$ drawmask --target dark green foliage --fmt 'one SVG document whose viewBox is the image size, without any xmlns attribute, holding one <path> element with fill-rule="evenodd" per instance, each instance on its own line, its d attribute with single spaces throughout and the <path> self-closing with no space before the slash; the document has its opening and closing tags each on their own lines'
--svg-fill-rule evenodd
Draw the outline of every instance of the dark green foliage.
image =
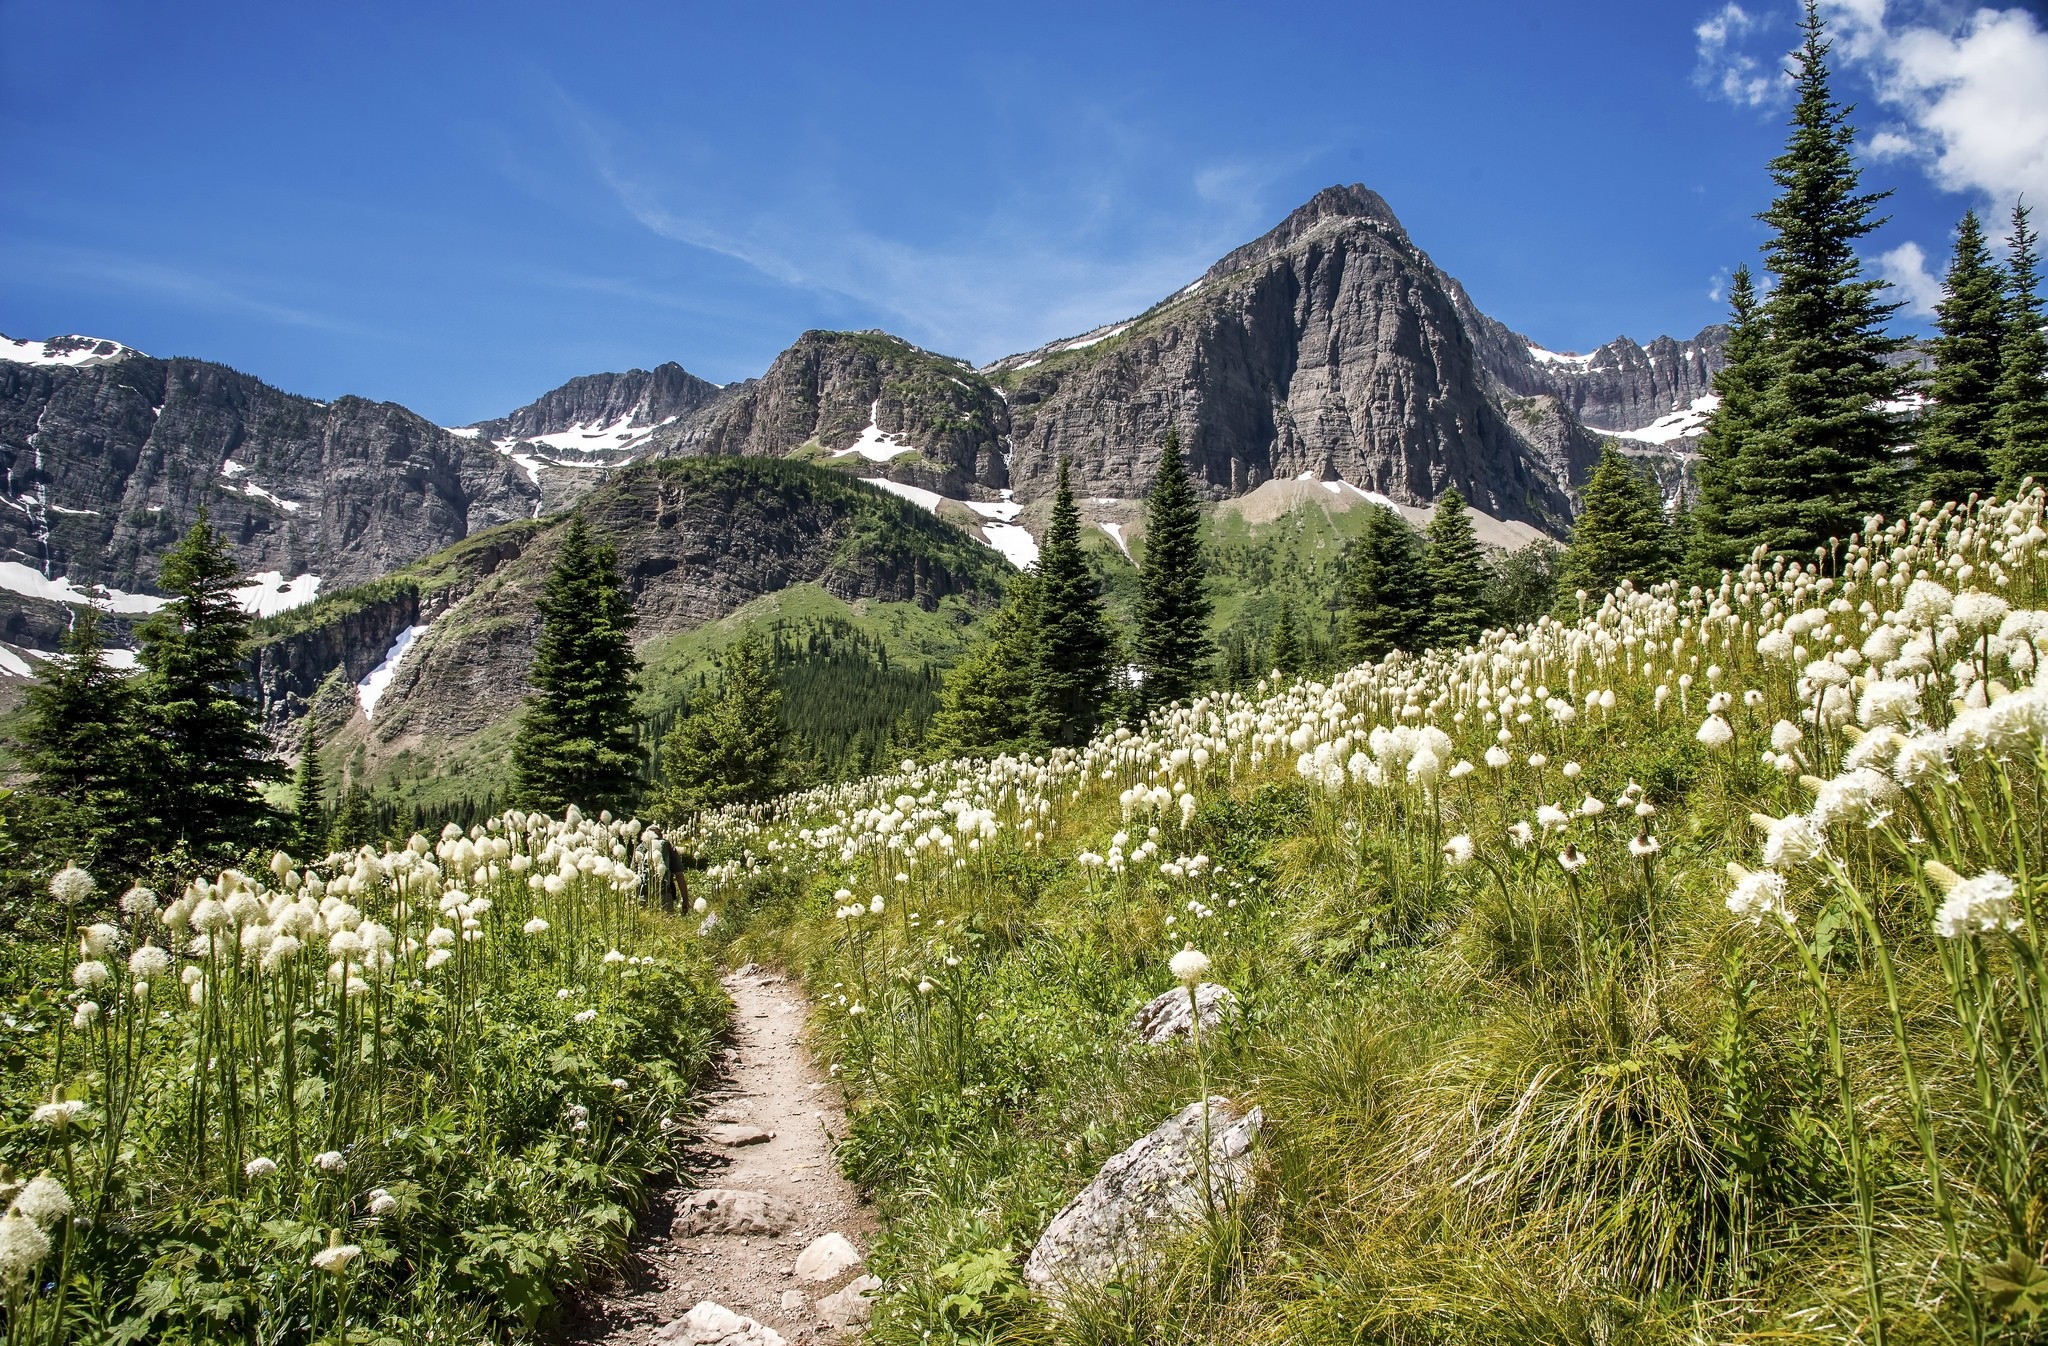
<svg viewBox="0 0 2048 1346">
<path fill-rule="evenodd" d="M 319 745 L 313 716 L 309 713 L 304 719 L 299 758 L 292 780 L 292 844 L 301 857 L 317 857 L 325 848 L 330 828 L 325 803 L 325 776 L 319 756 Z"/>
<path fill-rule="evenodd" d="M 1181 456 L 1178 434 L 1168 431 L 1160 466 L 1148 499 L 1136 640 L 1137 663 L 1145 675 L 1138 689 L 1141 702 L 1151 708 L 1187 698 L 1206 679 L 1215 648 L 1207 629 L 1212 607 L 1207 591 L 1207 572 L 1201 546 L 1199 502 Z"/>
<path fill-rule="evenodd" d="M 1738 454 L 1726 524 L 1732 535 L 1775 551 L 1804 553 L 1859 528 L 1866 516 L 1891 509 L 1898 493 L 1895 454 L 1907 431 L 1898 417 L 1883 408 L 1908 390 L 1912 372 L 1887 362 L 1904 344 L 1884 331 L 1897 305 L 1880 301 L 1884 281 L 1864 279 L 1856 245 L 1884 222 L 1872 213 L 1885 194 L 1862 194 L 1847 111 L 1832 95 L 1823 26 L 1813 3 L 1808 3 L 1803 46 L 1793 55 L 1797 100 L 1787 147 L 1770 165 L 1779 194 L 1762 218 L 1773 231 L 1765 253 L 1778 284 L 1765 302 L 1776 373 L 1762 401 L 1759 430 Z"/>
<path fill-rule="evenodd" d="M 1454 486 L 1440 497 L 1426 531 L 1427 574 L 1430 593 L 1430 612 L 1424 635 L 1429 645 L 1459 648 L 1473 641 L 1487 626 L 1485 595 L 1487 579 L 1481 551 L 1466 504 Z"/>
<path fill-rule="evenodd" d="M 241 660 L 251 624 L 236 600 L 236 570 L 225 540 L 202 514 L 191 530 L 165 557 L 160 587 L 172 600 L 137 629 L 142 676 L 138 688 L 143 750 L 137 772 L 137 792 L 156 819 L 154 839 L 160 849 L 181 843 L 195 858 L 222 859 L 255 842 L 273 816 L 256 787 L 283 775 L 258 724 L 255 707 L 234 690 L 247 677 Z"/>
<path fill-rule="evenodd" d="M 1032 703 L 1038 736 L 1051 747 L 1083 744 L 1093 735 L 1110 694 L 1116 642 L 1103 614 L 1093 573 L 1080 546 L 1080 517 L 1071 492 L 1067 463 L 1062 459 L 1052 516 L 1042 542 L 1038 564 L 1037 631 Z"/>
<path fill-rule="evenodd" d="M 842 620 L 820 620 L 806 627 L 775 628 L 768 637 L 768 663 L 782 698 L 782 721 L 812 761 L 804 780 L 839 780 L 893 768 L 906 756 L 912 756 L 938 703 L 939 673 L 930 662 L 908 662 L 893 656 L 887 643 Z"/>
<path fill-rule="evenodd" d="M 373 814 L 373 806 L 370 794 L 362 785 L 351 783 L 342 794 L 336 809 L 326 844 L 328 849 L 340 851 L 352 850 L 372 840 L 380 831 Z M 309 847 L 309 854 L 317 848 Z"/>
<path fill-rule="evenodd" d="M 1271 669 L 1289 677 L 1297 677 L 1307 670 L 1308 653 L 1296 628 L 1292 602 L 1283 602 L 1277 623 L 1272 634 L 1269 650 L 1269 663 Z"/>
<path fill-rule="evenodd" d="M 1657 485 L 1611 446 L 1603 446 L 1600 461 L 1585 489 L 1583 508 L 1561 562 L 1560 581 L 1563 587 L 1600 594 L 1627 580 L 1641 587 L 1667 576 L 1671 559 L 1667 523 Z"/>
<path fill-rule="evenodd" d="M 134 720 L 134 698 L 129 679 L 103 664 L 98 611 L 86 606 L 77 610 L 58 657 L 45 661 L 28 693 L 18 741 L 21 765 L 31 774 L 34 794 L 62 803 L 68 825 L 83 843 L 80 862 L 96 861 L 102 856 L 137 859 L 134 829 L 140 809 L 133 773 L 140 752 Z"/>
<path fill-rule="evenodd" d="M 2048 339 L 2043 330 L 2043 305 L 2039 290 L 2039 236 L 2031 229 L 2029 207 L 2014 206 L 2007 272 L 2005 323 L 2001 348 L 2001 371 L 1996 393 L 1997 408 L 1994 425 L 1995 454 L 2001 485 L 2010 492 L 2028 475 L 2048 480 Z"/>
<path fill-rule="evenodd" d="M 1515 551 L 1496 553 L 1488 558 L 1487 571 L 1486 607 L 1490 623 L 1502 626 L 1517 626 L 1534 621 L 1551 610 L 1557 597 L 1560 548 L 1545 542 L 1538 542 Z"/>
<path fill-rule="evenodd" d="M 758 633 L 748 629 L 724 653 L 717 695 L 703 699 L 668 735 L 661 745 L 662 773 L 653 809 L 666 822 L 725 804 L 759 802 L 782 790 L 787 782 L 790 735 L 782 720 L 782 695 L 770 670 L 768 649 Z"/>
<path fill-rule="evenodd" d="M 1937 501 L 1966 500 L 1974 493 L 1988 493 L 1993 486 L 1995 394 L 2000 378 L 2006 302 L 2001 275 L 1991 258 L 1974 210 L 1962 218 L 1937 313 L 1940 334 L 1929 343 L 1935 363 L 1930 388 L 1931 404 L 1915 429 L 1915 497 Z"/>
<path fill-rule="evenodd" d="M 1343 595 L 1344 611 L 1340 662 L 1351 664 L 1380 659 L 1393 650 L 1419 651 L 1429 614 L 1426 556 L 1421 538 L 1394 510 L 1371 504 L 1362 533 L 1347 550 Z"/>
<path fill-rule="evenodd" d="M 1714 578 L 1722 571 L 1737 568 L 1747 559 L 1750 543 L 1732 530 L 1728 513 L 1738 494 L 1745 453 L 1760 432 L 1763 400 L 1775 377 L 1767 317 L 1758 305 L 1750 269 L 1741 265 L 1734 273 L 1730 296 L 1731 311 L 1724 367 L 1715 375 L 1714 388 L 1720 402 L 1709 418 L 1700 441 L 1696 497 L 1691 513 L 1689 567 L 1703 578 Z"/>
<path fill-rule="evenodd" d="M 616 572 L 616 552 L 610 545 L 592 546 L 580 513 L 567 521 L 558 555 L 537 605 L 543 624 L 528 675 L 532 689 L 511 754 L 520 806 L 555 813 L 573 803 L 593 813 L 601 809 L 628 811 L 639 791 L 641 760 L 635 741 L 634 683 L 639 666 L 628 639 L 635 620 L 631 602 Z"/>
<path fill-rule="evenodd" d="M 990 620 L 982 638 L 947 676 L 939 710 L 931 719 L 925 746 L 932 756 L 988 755 L 1027 750 L 1035 744 L 1035 722 L 1032 713 L 1032 649 L 1037 623 L 1037 575 L 1029 571 L 1013 580 L 1003 606 Z"/>
</svg>

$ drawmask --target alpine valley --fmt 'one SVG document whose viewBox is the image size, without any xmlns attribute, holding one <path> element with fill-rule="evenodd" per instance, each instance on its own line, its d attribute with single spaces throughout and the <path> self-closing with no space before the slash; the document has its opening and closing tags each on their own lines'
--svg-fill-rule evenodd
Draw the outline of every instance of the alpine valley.
<svg viewBox="0 0 2048 1346">
<path fill-rule="evenodd" d="M 812 735 L 840 770 L 873 765 L 930 706 L 935 685 L 1016 569 L 1033 562 L 1060 461 L 1068 460 L 1112 605 L 1128 595 L 1145 491 L 1170 430 L 1178 433 L 1219 548 L 1217 631 L 1260 634 L 1287 600 L 1321 622 L 1356 505 L 1376 500 L 1420 523 L 1450 486 L 1471 502 L 1482 542 L 1506 550 L 1563 537 L 1604 439 L 1653 464 L 1669 490 L 1681 481 L 1722 361 L 1724 329 L 1642 345 L 1624 336 L 1588 354 L 1555 354 L 1491 318 L 1412 241 L 1384 199 L 1359 185 L 1329 188 L 1143 314 L 977 368 L 882 332 L 805 332 L 758 378 L 720 387 L 675 365 L 579 377 L 498 419 L 440 428 L 401 406 L 349 397 L 323 404 L 203 359 L 153 357 L 109 339 L 0 340 L 0 670 L 11 698 L 86 600 L 105 610 L 114 644 L 149 610 L 162 556 L 203 510 L 231 541 L 247 579 L 242 603 L 262 617 L 249 680 L 281 749 L 314 713 L 334 771 L 420 802 L 484 801 L 503 787 L 507 747 L 539 621 L 533 603 L 570 515 L 616 551 L 636 604 L 649 742 L 744 624 L 768 625 L 783 656 L 836 662 L 861 684 L 863 708 Z M 785 673 L 788 715 L 823 715 Z"/>
</svg>

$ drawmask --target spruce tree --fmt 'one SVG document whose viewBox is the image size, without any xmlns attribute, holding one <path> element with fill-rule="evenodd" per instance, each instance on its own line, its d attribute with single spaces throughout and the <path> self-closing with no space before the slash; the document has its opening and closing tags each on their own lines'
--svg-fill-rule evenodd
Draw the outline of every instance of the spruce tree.
<svg viewBox="0 0 2048 1346">
<path fill-rule="evenodd" d="M 581 515 L 573 515 L 565 526 L 559 551 L 537 605 L 543 625 L 527 675 L 532 688 L 512 751 L 517 806 L 552 813 L 574 804 L 591 813 L 604 809 L 628 813 L 638 793 L 641 767 L 634 700 L 638 664 L 628 638 L 635 621 L 631 601 L 616 571 L 616 552 L 611 546 L 591 544 Z"/>
<path fill-rule="evenodd" d="M 1207 590 L 1207 574 L 1199 536 L 1199 502 L 1182 458 L 1177 434 L 1169 430 L 1149 497 L 1137 612 L 1136 655 L 1143 677 L 1138 690 L 1142 705 L 1152 708 L 1185 698 L 1206 681 L 1215 649 L 1207 628 L 1212 606 Z"/>
<path fill-rule="evenodd" d="M 1290 678 L 1299 677 L 1304 670 L 1307 655 L 1296 627 L 1292 600 L 1283 600 L 1270 643 L 1270 669 Z"/>
<path fill-rule="evenodd" d="M 1441 496 L 1425 532 L 1427 573 L 1430 595 L 1429 616 L 1424 629 L 1424 639 L 1429 646 L 1461 647 L 1476 639 L 1486 626 L 1486 569 L 1471 518 L 1461 494 L 1452 486 Z"/>
<path fill-rule="evenodd" d="M 1730 290 L 1730 321 L 1723 368 L 1715 375 L 1713 384 L 1718 403 L 1706 422 L 1698 450 L 1696 499 L 1692 509 L 1688 566 L 1704 580 L 1718 578 L 1719 572 L 1740 567 L 1746 561 L 1752 544 L 1731 529 L 1729 515 L 1746 467 L 1745 450 L 1752 452 L 1761 427 L 1762 403 L 1773 381 L 1773 360 L 1766 317 L 1758 305 L 1749 267 L 1737 267 Z"/>
<path fill-rule="evenodd" d="M 196 523 L 164 557 L 160 587 L 171 599 L 137 629 L 139 663 L 144 671 L 136 688 L 145 749 L 138 758 L 137 791 L 150 802 L 165 841 L 185 846 L 193 856 L 219 860 L 256 842 L 275 819 L 257 787 L 283 777 L 252 703 L 235 690 L 247 678 L 241 661 L 251 623 L 236 599 L 237 573 L 226 543 L 202 511 Z"/>
<path fill-rule="evenodd" d="M 371 840 L 374 829 L 369 792 L 361 784 L 351 782 L 343 792 L 336 809 L 325 847 L 329 851 L 350 851 Z M 309 856 L 320 850 L 320 846 L 308 846 Z M 402 828 L 409 837 L 412 828 Z"/>
<path fill-rule="evenodd" d="M 1055 503 L 1038 559 L 1037 628 L 1032 703 L 1037 733 L 1047 746 L 1070 746 L 1084 743 L 1094 733 L 1111 692 L 1116 642 L 1102 611 L 1094 577 L 1080 546 L 1080 518 L 1072 496 L 1067 460 L 1061 460 Z"/>
<path fill-rule="evenodd" d="M 30 793 L 59 802 L 67 816 L 64 823 L 81 837 L 88 860 L 104 856 L 123 866 L 138 860 L 143 800 L 134 789 L 139 755 L 133 691 L 128 678 L 104 664 L 98 611 L 89 606 L 77 609 L 57 656 L 43 663 L 28 691 L 17 743 L 20 765 L 31 775 Z"/>
<path fill-rule="evenodd" d="M 1658 486 L 1610 445 L 1602 447 L 1600 460 L 1585 489 L 1582 512 L 1575 523 L 1570 544 L 1562 558 L 1560 580 L 1566 589 L 1584 589 L 1590 594 L 1602 594 L 1627 579 L 1639 586 L 1667 577 L 1671 559 L 1667 523 Z"/>
<path fill-rule="evenodd" d="M 1426 560 L 1421 538 L 1393 509 L 1369 504 L 1363 530 L 1347 551 L 1343 593 L 1344 615 L 1340 647 L 1341 661 L 1352 664 L 1378 660 L 1397 648 L 1412 653 L 1420 649 L 1429 612 Z"/>
<path fill-rule="evenodd" d="M 316 856 L 324 850 L 330 829 L 324 798 L 326 781 L 319 755 L 319 746 L 314 716 L 309 712 L 304 718 L 299 757 L 292 781 L 293 846 L 303 858 Z"/>
<path fill-rule="evenodd" d="M 1994 423 L 2006 325 L 2006 298 L 2002 277 L 1991 257 L 1974 210 L 1962 217 L 1937 314 L 1939 335 L 1930 342 L 1934 361 L 1930 390 L 1931 404 L 1916 426 L 1914 497 L 1940 502 L 1966 500 L 1974 493 L 1988 494 L 1994 486 Z"/>
<path fill-rule="evenodd" d="M 1867 515 L 1890 510 L 1899 492 L 1895 453 L 1907 431 L 1886 405 L 1895 403 L 1913 382 L 1912 371 L 1886 363 L 1904 344 L 1884 331 L 1897 304 L 1880 301 L 1884 281 L 1864 279 L 1856 245 L 1884 222 L 1872 212 L 1888 193 L 1862 194 L 1847 111 L 1832 95 L 1827 60 L 1829 48 L 1814 0 L 1807 1 L 1802 48 L 1794 55 L 1797 97 L 1786 149 L 1769 166 L 1780 193 L 1761 218 L 1774 231 L 1765 253 L 1778 282 L 1765 304 L 1776 369 L 1761 408 L 1760 431 L 1740 455 L 1726 526 L 1735 537 L 1781 552 L 1805 553 L 1861 527 Z"/>
<path fill-rule="evenodd" d="M 2043 303 L 2039 290 L 2039 237 L 2030 227 L 2030 209 L 2022 204 L 2014 207 L 2007 270 L 2005 319 L 2001 344 L 2001 373 L 1995 395 L 1997 407 L 1994 423 L 1995 458 L 2002 489 L 2012 493 L 2028 475 L 2048 483 L 2048 335 L 2044 335 Z"/>
<path fill-rule="evenodd" d="M 716 693 L 702 698 L 662 741 L 662 770 L 654 811 L 663 821 L 674 822 L 696 812 L 730 804 L 763 802 L 788 785 L 792 737 L 782 720 L 782 694 L 775 677 L 769 649 L 756 631 L 748 628 L 724 651 Z"/>
<path fill-rule="evenodd" d="M 926 750 L 941 757 L 997 754 L 1029 750 L 1035 743 L 1036 722 L 1032 710 L 1032 668 L 1036 626 L 1037 575 L 1027 571 L 1010 579 L 1002 605 L 990 618 L 983 635 L 946 677 L 939 707 L 925 731 Z"/>
</svg>

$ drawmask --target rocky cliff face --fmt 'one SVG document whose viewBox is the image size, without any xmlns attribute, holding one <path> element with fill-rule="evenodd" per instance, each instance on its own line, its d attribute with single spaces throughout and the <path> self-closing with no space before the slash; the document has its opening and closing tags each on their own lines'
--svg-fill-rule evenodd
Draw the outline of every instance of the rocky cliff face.
<svg viewBox="0 0 2048 1346">
<path fill-rule="evenodd" d="M 1015 454 L 1010 468 L 1020 496 L 1046 492 L 1062 458 L 1071 459 L 1079 490 L 1088 495 L 1134 496 L 1152 476 L 1166 430 L 1177 429 L 1195 475 L 1212 498 L 1240 494 L 1276 477 L 1338 478 L 1411 504 L 1428 502 L 1452 485 L 1489 513 L 1560 530 L 1571 518 L 1571 487 L 1591 466 L 1591 442 L 1563 406 L 1543 411 L 1557 424 L 1538 441 L 1523 429 L 1524 414 L 1504 409 L 1463 320 L 1454 286 L 1412 242 L 1381 197 L 1357 186 L 1327 189 L 1262 238 L 1226 256 L 1190 287 L 1135 320 L 999 362 L 987 371 L 1008 392 Z"/>
<path fill-rule="evenodd" d="M 680 423 L 726 396 L 726 389 L 689 373 L 678 364 L 670 361 L 653 369 L 594 374 L 575 378 L 504 417 L 473 425 L 482 438 L 507 446 L 532 440 L 563 452 L 612 453 L 650 436 L 659 428 Z"/>
<path fill-rule="evenodd" d="M 119 356 L 72 364 L 49 354 L 67 342 L 14 343 L 0 337 L 0 463 L 7 509 L 0 509 L 0 559 L 79 586 L 100 585 L 138 595 L 153 591 L 163 553 L 204 510 L 228 537 L 245 572 L 277 572 L 278 580 L 313 575 L 329 590 L 375 578 L 480 529 L 533 514 L 539 489 L 516 465 L 487 445 L 449 433 L 400 406 L 348 397 L 329 404 L 287 394 L 224 366 L 191 359 L 155 359 L 119 347 Z M 7 585 L 17 599 L 32 582 Z"/>
</svg>

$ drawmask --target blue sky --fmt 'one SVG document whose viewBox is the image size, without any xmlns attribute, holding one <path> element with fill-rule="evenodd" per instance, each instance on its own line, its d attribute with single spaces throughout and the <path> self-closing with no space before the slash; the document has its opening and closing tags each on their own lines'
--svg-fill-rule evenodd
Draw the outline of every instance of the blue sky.
<svg viewBox="0 0 2048 1346">
<path fill-rule="evenodd" d="M 1785 104 L 1775 72 L 1794 37 L 1792 0 L 1397 3 L 902 5 L 92 3 L 0 0 L 0 115 L 9 166 L 0 176 L 0 331 L 22 338 L 77 331 L 226 362 L 295 392 L 392 398 L 450 425 L 501 413 L 576 374 L 673 360 L 719 382 L 754 375 L 806 327 L 880 327 L 978 363 L 1141 310 L 1328 183 L 1362 181 L 1385 195 L 1416 240 L 1492 314 L 1554 349 L 1586 350 L 1616 335 L 1689 334 L 1719 317 L 1726 269 L 1754 256 Z M 2048 198 L 2048 40 L 2037 6 L 1983 10 L 1934 0 L 1827 0 L 1843 38 L 1843 89 L 1862 104 L 1869 185 L 1896 188 L 1895 217 L 1869 251 L 1923 303 L 1963 208 Z"/>
</svg>

